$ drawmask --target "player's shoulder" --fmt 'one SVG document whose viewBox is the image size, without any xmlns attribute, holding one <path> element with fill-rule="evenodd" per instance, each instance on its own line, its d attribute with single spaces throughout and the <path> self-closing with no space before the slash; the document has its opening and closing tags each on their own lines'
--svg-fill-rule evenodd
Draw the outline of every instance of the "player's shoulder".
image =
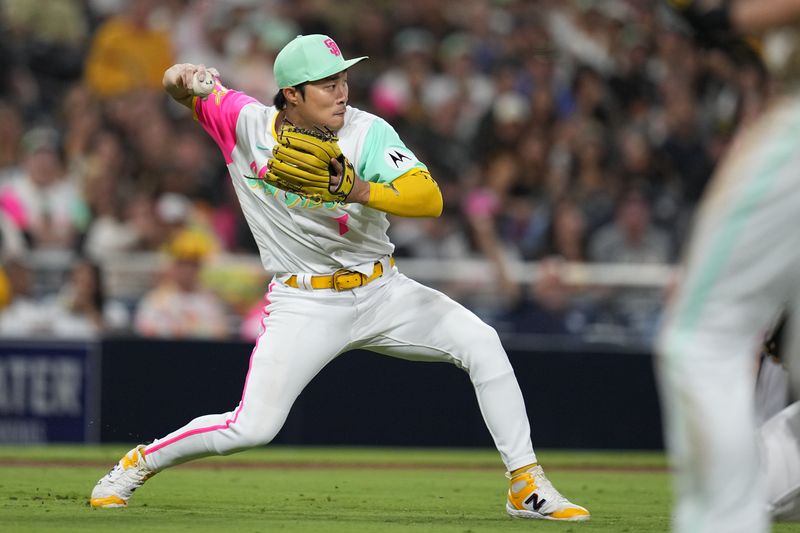
<svg viewBox="0 0 800 533">
<path fill-rule="evenodd" d="M 277 110 L 274 105 L 267 105 L 255 99 L 250 99 L 240 110 L 239 115 L 240 119 L 247 123 L 256 124 L 271 123 L 278 111 Z"/>
<path fill-rule="evenodd" d="M 338 132 L 339 138 L 358 137 L 374 136 L 377 132 L 382 136 L 389 132 L 396 135 L 394 128 L 387 121 L 375 114 L 353 107 L 347 106 L 347 110 L 344 117 L 344 126 Z"/>
<path fill-rule="evenodd" d="M 256 100 L 257 104 L 252 106 L 252 112 L 257 113 L 266 120 L 272 121 L 278 113 L 278 109 L 273 105 L 266 105 Z"/>
<path fill-rule="evenodd" d="M 271 116 L 277 111 L 274 105 L 267 105 L 243 92 L 239 92 L 242 97 L 243 104 L 242 109 L 247 109 L 249 113 L 256 114 L 261 114 Z"/>
<path fill-rule="evenodd" d="M 389 130 L 394 131 L 391 125 L 384 119 L 374 114 L 354 107 L 348 106 L 346 110 L 344 125 L 337 133 L 340 138 L 355 136 L 360 137 L 366 136 L 369 131 L 380 130 Z"/>
<path fill-rule="evenodd" d="M 364 123 L 370 123 L 375 120 L 382 120 L 377 115 L 348 105 L 346 108 L 345 117 L 345 128 L 349 125 Z"/>
</svg>

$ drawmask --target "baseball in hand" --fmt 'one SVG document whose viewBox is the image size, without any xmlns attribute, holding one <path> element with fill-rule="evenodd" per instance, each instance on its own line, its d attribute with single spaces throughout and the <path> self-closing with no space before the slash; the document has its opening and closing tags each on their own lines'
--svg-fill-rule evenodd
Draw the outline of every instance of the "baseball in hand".
<svg viewBox="0 0 800 533">
<path fill-rule="evenodd" d="M 211 94 L 215 86 L 215 79 L 211 72 L 207 71 L 206 70 L 204 80 L 201 82 L 198 76 L 198 72 L 195 72 L 192 79 L 192 93 L 196 96 L 202 97 L 204 98 Z"/>
</svg>

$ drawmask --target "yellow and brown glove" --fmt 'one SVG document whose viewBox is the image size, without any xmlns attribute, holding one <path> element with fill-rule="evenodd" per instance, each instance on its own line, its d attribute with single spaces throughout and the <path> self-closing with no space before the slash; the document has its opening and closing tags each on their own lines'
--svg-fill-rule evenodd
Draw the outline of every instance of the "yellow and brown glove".
<svg viewBox="0 0 800 533">
<path fill-rule="evenodd" d="M 268 161 L 268 171 L 264 179 L 279 189 L 318 201 L 327 202 L 345 202 L 353 188 L 357 177 L 352 164 L 346 159 L 338 145 L 338 139 L 332 132 L 320 130 L 311 130 L 290 126 L 282 130 L 278 138 L 279 144 L 273 148 L 273 158 Z M 338 173 L 330 160 L 337 160 L 343 169 L 341 180 L 336 184 L 333 179 Z"/>
</svg>

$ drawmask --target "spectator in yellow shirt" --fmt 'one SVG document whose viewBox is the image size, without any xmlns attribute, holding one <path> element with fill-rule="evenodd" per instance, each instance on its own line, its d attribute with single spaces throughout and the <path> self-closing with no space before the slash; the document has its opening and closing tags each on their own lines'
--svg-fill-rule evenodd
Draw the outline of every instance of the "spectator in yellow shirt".
<svg viewBox="0 0 800 533">
<path fill-rule="evenodd" d="M 93 38 L 85 65 L 86 80 L 91 90 L 103 99 L 123 94 L 135 90 L 162 90 L 161 82 L 164 71 L 174 63 L 172 46 L 167 32 L 151 28 L 150 23 L 150 15 L 158 3 L 154 0 L 132 0 L 122 14 L 111 17 L 101 24 Z"/>
</svg>

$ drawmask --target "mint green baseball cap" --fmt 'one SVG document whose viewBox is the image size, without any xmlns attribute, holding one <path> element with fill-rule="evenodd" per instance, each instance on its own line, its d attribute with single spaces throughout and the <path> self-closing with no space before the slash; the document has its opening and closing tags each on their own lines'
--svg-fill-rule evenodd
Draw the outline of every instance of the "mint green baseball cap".
<svg viewBox="0 0 800 533">
<path fill-rule="evenodd" d="M 282 48 L 275 59 L 273 69 L 276 82 L 280 89 L 291 87 L 306 82 L 319 80 L 335 74 L 347 69 L 356 63 L 368 57 L 366 56 L 345 60 L 336 42 L 328 36 L 319 34 L 299 35 Z"/>
</svg>

